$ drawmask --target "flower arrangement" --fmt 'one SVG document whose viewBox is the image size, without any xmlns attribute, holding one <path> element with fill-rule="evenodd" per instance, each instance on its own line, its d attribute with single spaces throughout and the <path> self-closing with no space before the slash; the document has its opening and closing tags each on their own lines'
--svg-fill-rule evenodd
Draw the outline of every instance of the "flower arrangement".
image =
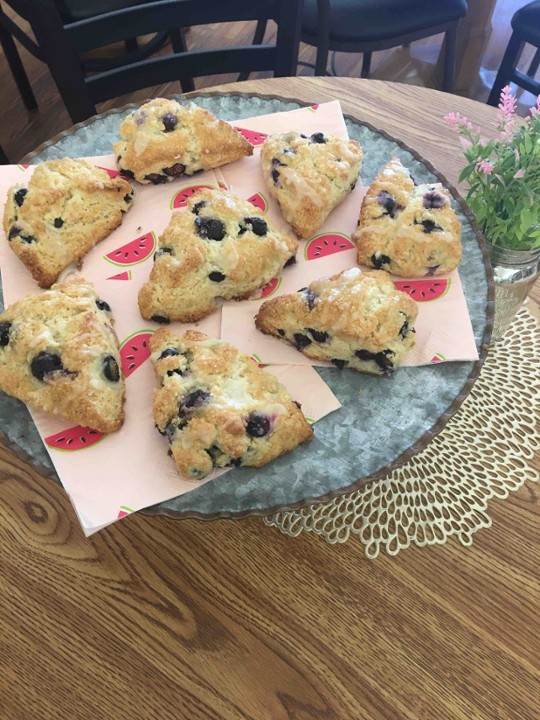
<svg viewBox="0 0 540 720">
<path fill-rule="evenodd" d="M 540 247 L 540 95 L 525 120 L 516 117 L 516 100 L 508 86 L 502 90 L 496 119 L 497 139 L 489 140 L 481 137 L 479 132 L 467 118 L 457 113 L 449 113 L 444 119 L 459 133 L 467 163 L 459 177 L 460 182 L 467 181 L 469 186 L 466 198 L 484 235 L 492 244 L 514 250 L 532 250 Z"/>
</svg>

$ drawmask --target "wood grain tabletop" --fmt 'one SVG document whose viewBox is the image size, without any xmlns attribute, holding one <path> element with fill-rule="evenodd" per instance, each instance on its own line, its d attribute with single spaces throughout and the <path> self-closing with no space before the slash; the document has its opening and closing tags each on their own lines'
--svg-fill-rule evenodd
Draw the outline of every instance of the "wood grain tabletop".
<svg viewBox="0 0 540 720">
<path fill-rule="evenodd" d="M 539 608 L 540 506 L 537 487 L 529 483 L 503 501 L 492 501 L 489 510 L 494 525 L 478 533 L 469 549 L 454 541 L 441 546 L 407 549 L 394 558 L 383 555 L 369 562 L 357 540 L 331 546 L 308 532 L 294 539 L 264 525 L 260 519 L 208 522 L 133 515 L 86 540 L 63 488 L 42 476 L 6 447 L 0 445 L 0 716 L 1 720 L 352 720 L 537 720 L 540 703 L 540 637 Z M 219 91 L 260 93 L 298 99 L 311 103 L 339 98 L 344 112 L 384 130 L 412 146 L 456 184 L 461 161 L 457 140 L 441 118 L 448 112 L 457 109 L 490 133 L 494 110 L 466 99 L 407 85 L 341 78 L 297 78 L 256 81 L 220 86 Z M 538 312 L 538 285 L 531 304 Z"/>
</svg>

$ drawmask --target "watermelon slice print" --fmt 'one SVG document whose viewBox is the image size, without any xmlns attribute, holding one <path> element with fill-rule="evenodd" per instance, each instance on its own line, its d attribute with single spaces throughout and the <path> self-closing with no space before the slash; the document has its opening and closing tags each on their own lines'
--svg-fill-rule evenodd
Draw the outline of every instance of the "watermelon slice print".
<svg viewBox="0 0 540 720">
<path fill-rule="evenodd" d="M 149 340 L 153 333 L 152 331 L 145 330 L 141 330 L 135 332 L 123 341 L 120 346 L 120 355 L 122 371 L 126 379 L 128 377 L 150 357 L 150 353 Z"/>
<path fill-rule="evenodd" d="M 354 246 L 348 236 L 341 233 L 328 233 L 318 235 L 311 239 L 304 248 L 304 255 L 306 260 L 312 260 L 354 248 Z"/>
<path fill-rule="evenodd" d="M 269 297 L 276 292 L 282 281 L 282 278 L 274 277 L 263 287 L 260 293 L 255 297 L 251 300 L 257 300 Z"/>
<path fill-rule="evenodd" d="M 227 190 L 229 189 L 228 185 L 224 182 L 220 180 L 219 182 L 218 180 L 218 185 L 219 189 L 223 190 Z"/>
<path fill-rule="evenodd" d="M 131 271 L 125 271 L 112 276 L 111 276 L 106 279 L 110 280 L 131 280 L 132 278 Z"/>
<path fill-rule="evenodd" d="M 120 176 L 125 180 L 128 181 L 131 179 L 128 176 L 124 175 L 119 171 L 115 169 L 112 169 L 100 166 L 94 166 L 100 169 L 105 170 L 108 174 L 110 178 L 114 178 Z"/>
<path fill-rule="evenodd" d="M 313 112 L 314 112 L 319 108 L 319 104 L 313 104 L 307 109 L 309 110 Z"/>
<path fill-rule="evenodd" d="M 398 281 L 394 281 L 394 284 L 397 289 L 406 293 L 413 299 L 418 302 L 427 302 L 438 299 L 446 295 L 451 284 L 451 279 L 438 278 L 440 279 L 425 279 Z"/>
<path fill-rule="evenodd" d="M 44 439 L 45 444 L 52 449 L 65 452 L 69 452 L 79 450 L 90 447 L 103 439 L 106 434 L 90 428 L 78 425 L 59 432 Z"/>
<path fill-rule="evenodd" d="M 253 205 L 263 213 L 266 213 L 268 209 L 268 204 L 266 199 L 262 193 L 257 193 L 246 199 Z"/>
<path fill-rule="evenodd" d="M 263 363 L 261 359 L 258 355 L 254 353 L 250 356 L 250 360 L 251 360 L 257 364 L 259 368 L 263 368 L 267 366 L 267 364 Z"/>
<path fill-rule="evenodd" d="M 446 360 L 446 357 L 441 353 L 436 353 L 431 359 L 430 363 L 436 363 L 441 362 Z"/>
<path fill-rule="evenodd" d="M 246 129 L 235 126 L 235 129 L 239 131 L 243 136 L 249 142 L 254 146 L 260 145 L 265 141 L 268 136 L 267 134 Z"/>
<path fill-rule="evenodd" d="M 127 506 L 120 506 L 119 513 L 118 511 L 117 519 L 121 519 L 126 516 L 134 512 L 134 510 Z"/>
<path fill-rule="evenodd" d="M 125 266 L 129 266 L 138 264 L 151 257 L 157 244 L 156 237 L 154 232 L 148 232 L 140 237 L 112 251 L 103 258 L 114 265 Z"/>
<path fill-rule="evenodd" d="M 173 197 L 170 205 L 171 209 L 181 209 L 186 207 L 189 199 L 197 192 L 202 189 L 216 189 L 210 185 L 195 185 L 184 188 L 176 193 Z"/>
<path fill-rule="evenodd" d="M 21 171 L 25 171 L 29 166 L 29 164 L 18 164 L 17 166 Z"/>
</svg>

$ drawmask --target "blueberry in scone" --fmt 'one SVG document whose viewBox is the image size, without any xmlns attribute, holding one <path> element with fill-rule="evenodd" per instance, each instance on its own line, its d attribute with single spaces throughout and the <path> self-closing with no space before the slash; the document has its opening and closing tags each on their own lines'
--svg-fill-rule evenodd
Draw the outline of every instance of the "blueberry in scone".
<svg viewBox="0 0 540 720">
<path fill-rule="evenodd" d="M 390 375 L 399 364 L 403 356 L 415 343 L 414 323 L 417 316 L 417 305 L 407 294 L 396 289 L 388 274 L 382 271 L 363 272 L 358 268 L 351 268 L 333 276 L 313 281 L 309 286 L 295 293 L 281 296 L 263 303 L 255 319 L 256 327 L 263 333 L 273 335 L 294 345 L 297 349 L 313 359 L 328 360 L 341 369 L 346 368 L 378 375 Z"/>
<path fill-rule="evenodd" d="M 297 240 L 290 234 L 279 232 L 266 217 L 250 203 L 226 191 L 203 189 L 194 194 L 189 200 L 185 209 L 173 216 L 159 241 L 159 248 L 155 254 L 155 262 L 149 279 L 139 291 L 139 307 L 143 318 L 165 323 L 174 320 L 194 322 L 208 315 L 218 307 L 218 298 L 239 299 L 248 297 L 257 288 L 262 287 L 282 270 L 296 254 Z"/>
<path fill-rule="evenodd" d="M 40 294 L 31 295 L 9 306 L 0 316 L 0 390 L 23 401 L 32 407 L 63 417 L 72 422 L 103 432 L 111 432 L 119 429 L 123 421 L 124 382 L 121 373 L 117 338 L 112 326 L 114 322 L 109 304 L 97 296 L 92 285 L 80 277 L 72 277 Z"/>
<path fill-rule="evenodd" d="M 84 161 L 65 158 L 60 160 L 47 161 L 37 166 L 26 187 L 18 185 L 10 188 L 4 212 L 3 227 L 11 248 L 25 265 L 42 288 L 50 287 L 66 267 L 73 263 L 80 266 L 82 260 L 92 247 L 105 238 L 122 222 L 123 214 L 130 209 L 133 199 L 133 192 L 129 183 L 120 177 L 110 178 L 106 171 L 92 166 Z"/>
<path fill-rule="evenodd" d="M 193 104 L 183 105 L 171 99 L 158 98 L 146 103 L 126 117 L 120 128 L 120 140 L 113 145 L 118 167 L 122 173 L 142 183 L 163 184 L 184 175 L 192 175 L 197 172 L 215 168 L 253 154 L 253 147 L 236 129 L 207 110 Z"/>
<path fill-rule="evenodd" d="M 445 274 L 456 268 L 461 258 L 461 225 L 451 205 L 451 195 L 440 183 L 428 184 L 417 184 L 409 172 L 397 158 L 393 158 L 375 178 L 363 200 L 358 226 L 352 238 L 358 249 L 358 262 L 403 277 L 419 277 Z"/>
<path fill-rule="evenodd" d="M 262 145 L 261 158 L 263 173 L 270 192 L 279 203 L 283 216 L 300 238 L 307 238 L 314 234 L 334 208 L 341 203 L 354 188 L 361 170 L 362 149 L 359 143 L 353 140 L 345 140 L 319 132 L 308 136 L 295 131 L 270 135 Z"/>
<path fill-rule="evenodd" d="M 233 466 L 248 466 L 259 467 L 313 438 L 313 432 L 300 409 L 277 379 L 229 344 L 194 331 L 189 331 L 179 338 L 166 329 L 161 329 L 149 340 L 154 368 L 159 386 L 154 392 L 153 414 L 157 430 L 168 440 L 172 454 L 180 475 L 191 478 L 203 478 L 214 468 Z"/>
</svg>

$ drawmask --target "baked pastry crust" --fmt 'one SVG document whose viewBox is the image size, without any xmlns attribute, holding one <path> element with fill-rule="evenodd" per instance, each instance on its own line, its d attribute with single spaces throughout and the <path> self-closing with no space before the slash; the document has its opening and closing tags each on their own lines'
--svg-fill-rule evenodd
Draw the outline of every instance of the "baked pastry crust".
<svg viewBox="0 0 540 720">
<path fill-rule="evenodd" d="M 410 173 L 397 158 L 392 158 L 376 177 L 363 200 L 358 227 L 352 238 L 358 249 L 358 263 L 385 270 L 392 274 L 404 277 L 420 277 L 447 274 L 458 266 L 461 259 L 461 225 L 451 205 L 451 197 L 447 189 L 438 183 L 416 185 Z"/>
<path fill-rule="evenodd" d="M 294 262 L 298 242 L 293 236 L 277 231 L 266 217 L 250 203 L 224 190 L 202 189 L 193 195 L 184 210 L 174 215 L 159 240 L 159 246 L 149 280 L 142 287 L 139 293 L 139 306 L 142 317 L 160 322 L 175 320 L 183 322 L 194 322 L 212 313 L 218 306 L 218 298 L 241 299 L 248 297 L 254 290 L 263 286 L 281 271 L 286 264 Z"/>
<path fill-rule="evenodd" d="M 37 409 L 63 417 L 75 423 L 103 432 L 111 432 L 119 429 L 123 421 L 124 382 L 121 373 L 117 338 L 112 326 L 114 321 L 108 304 L 98 298 L 92 285 L 80 277 L 68 279 L 39 294 L 31 295 L 9 306 L 0 316 L 0 389 Z"/>
<path fill-rule="evenodd" d="M 170 448 L 180 474 L 192 478 L 203 478 L 215 467 L 242 466 L 260 467 L 312 438 L 313 432 L 300 409 L 277 379 L 231 345 L 208 337 L 201 332 L 187 331 L 181 339 L 165 329 L 161 329 L 149 340 L 154 368 L 160 387 L 154 391 L 153 412 L 157 430 L 169 440 Z"/>
<path fill-rule="evenodd" d="M 263 173 L 270 192 L 278 202 L 284 217 L 299 237 L 308 238 L 315 233 L 333 209 L 342 202 L 354 188 L 361 170 L 362 158 L 362 149 L 359 143 L 353 140 L 346 141 L 339 138 L 321 133 L 315 133 L 309 137 L 296 131 L 270 135 L 262 145 L 261 158 Z"/>
<path fill-rule="evenodd" d="M 414 323 L 417 316 L 417 305 L 407 294 L 397 290 L 389 276 L 383 270 L 364 273 L 358 268 L 351 268 L 333 276 L 313 281 L 309 286 L 295 293 L 274 298 L 263 303 L 255 319 L 256 327 L 262 332 L 289 342 L 310 358 L 332 361 L 339 368 L 348 367 L 357 371 L 380 375 L 389 375 L 400 362 L 403 356 L 415 343 Z"/>
<path fill-rule="evenodd" d="M 159 184 L 171 181 L 182 175 L 190 175 L 203 170 L 210 170 L 253 154 L 253 147 L 236 129 L 210 112 L 193 104 L 183 105 L 171 99 L 158 98 L 144 104 L 125 118 L 120 128 L 120 140 L 112 146 L 120 171 L 141 183 Z"/>
<path fill-rule="evenodd" d="M 122 222 L 123 214 L 131 207 L 133 192 L 130 184 L 120 177 L 110 178 L 106 171 L 92 166 L 85 161 L 64 158 L 59 160 L 47 161 L 37 166 L 26 187 L 20 184 L 9 189 L 4 212 L 3 225 L 10 247 L 29 270 L 40 287 L 48 288 L 55 282 L 62 271 L 71 263 L 80 266 L 83 258 L 96 244 L 108 236 Z"/>
</svg>

